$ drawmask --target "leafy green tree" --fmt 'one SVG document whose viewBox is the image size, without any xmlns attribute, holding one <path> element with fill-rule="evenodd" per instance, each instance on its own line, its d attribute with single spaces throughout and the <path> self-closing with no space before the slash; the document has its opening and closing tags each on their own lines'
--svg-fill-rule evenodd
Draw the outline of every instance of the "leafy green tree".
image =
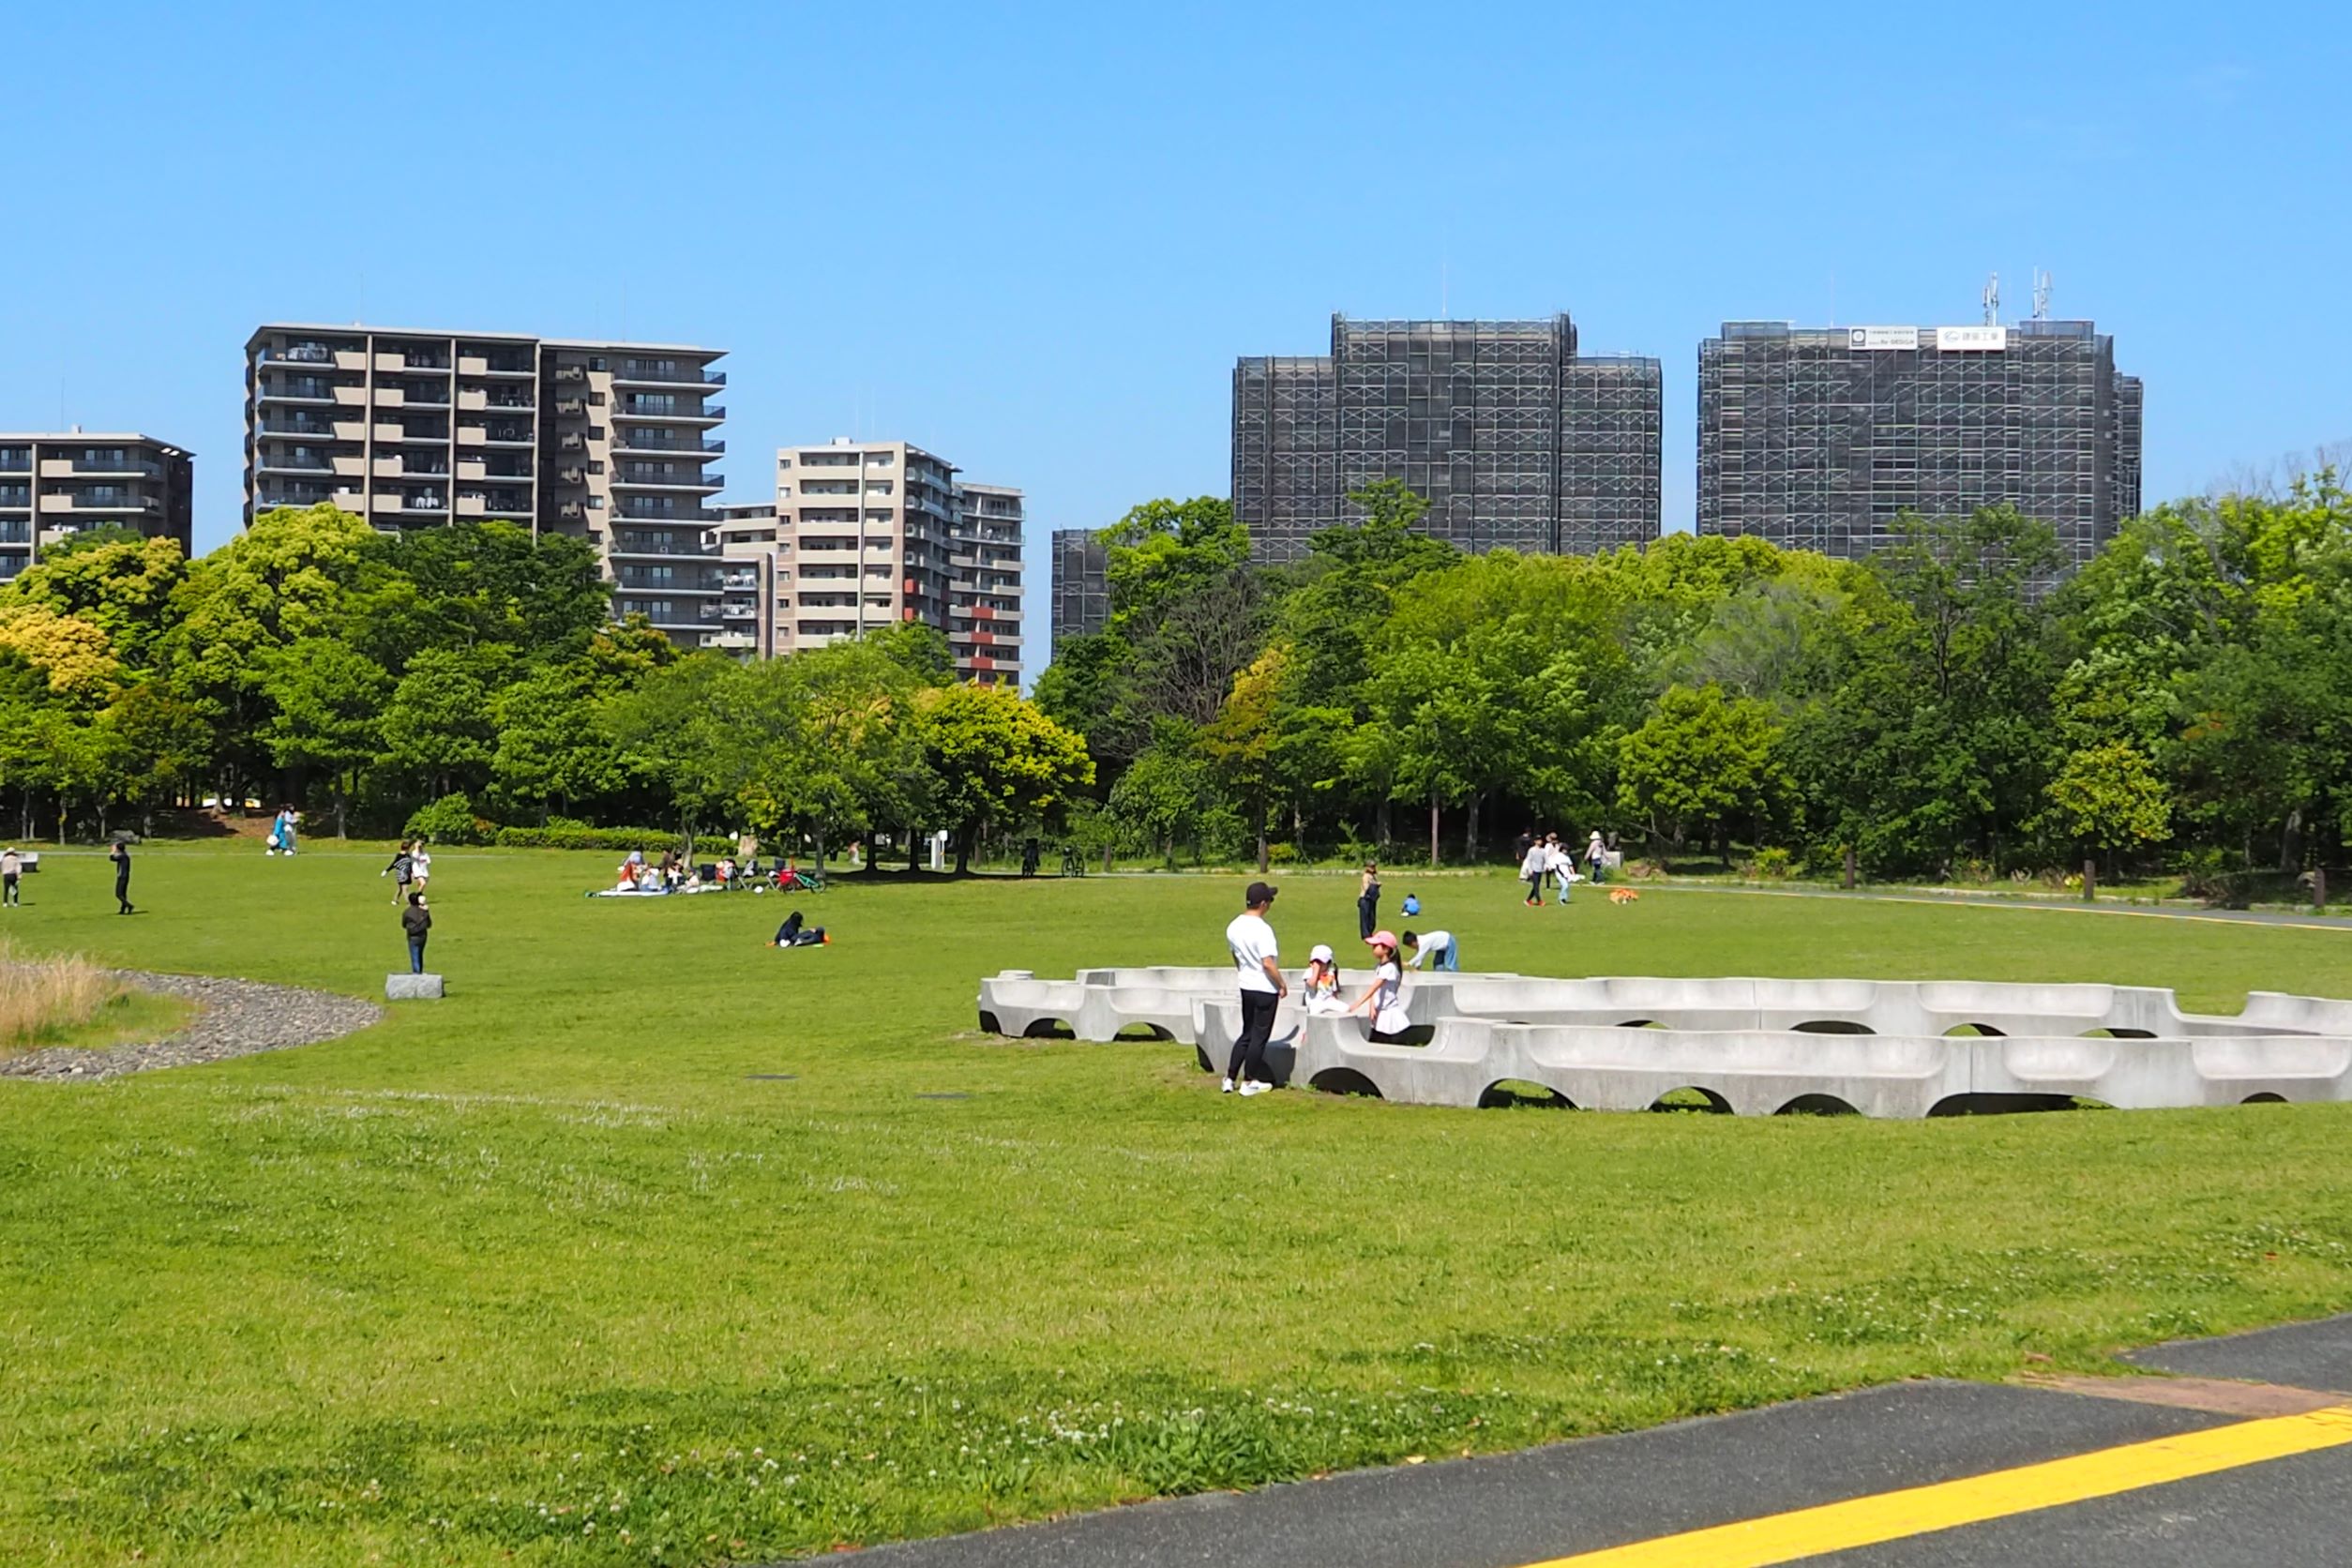
<svg viewBox="0 0 2352 1568">
<path fill-rule="evenodd" d="M 506 656 L 495 649 L 430 649 L 412 660 L 381 715 L 381 733 L 384 763 L 422 781 L 432 799 L 459 792 L 473 797 L 489 778 L 496 751 L 492 696 L 505 671 Z"/>
<path fill-rule="evenodd" d="M 1093 766 L 1081 737 L 1055 723 L 1033 704 L 1005 687 L 966 685 L 930 689 L 923 694 L 921 733 L 928 769 L 937 781 L 935 807 L 941 822 L 956 837 L 958 874 L 967 871 L 975 835 L 984 824 L 1018 825 L 1051 814 L 1093 780 Z"/>
<path fill-rule="evenodd" d="M 1770 704 L 1758 699 L 1729 696 L 1717 685 L 1696 688 L 1674 686 L 1662 694 L 1651 717 L 1620 742 L 1618 804 L 1646 822 L 1651 840 L 1680 847 L 1695 828 L 1727 852 L 1727 824 L 1739 818 L 1759 825 L 1789 792 L 1791 784 L 1779 754 L 1782 733 Z"/>
<path fill-rule="evenodd" d="M 372 659 L 342 641 L 316 636 L 300 639 L 268 656 L 264 686 L 271 711 L 261 734 L 273 761 L 281 769 L 323 775 L 329 782 L 338 838 L 346 836 L 349 802 L 359 773 L 376 758 L 383 744 L 379 716 L 395 689 L 391 675 Z"/>
<path fill-rule="evenodd" d="M 2160 843 L 2171 837 L 2171 804 L 2165 784 L 2148 756 L 2126 745 L 2110 743 L 2072 752 L 2045 790 L 2058 830 L 2076 841 L 2114 854 Z"/>
<path fill-rule="evenodd" d="M 125 799 L 142 812 L 143 833 L 152 836 L 155 807 L 193 792 L 210 766 L 218 740 L 201 707 L 183 699 L 164 677 L 153 676 L 124 687 L 100 717 L 113 733 L 123 760 Z"/>
</svg>

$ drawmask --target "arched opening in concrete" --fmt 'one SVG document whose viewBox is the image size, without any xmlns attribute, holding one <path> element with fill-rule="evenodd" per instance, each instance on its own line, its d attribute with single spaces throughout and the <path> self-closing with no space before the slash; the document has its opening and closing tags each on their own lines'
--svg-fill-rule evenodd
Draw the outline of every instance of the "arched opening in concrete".
<svg viewBox="0 0 2352 1568">
<path fill-rule="evenodd" d="M 1929 1117 L 1939 1117 L 2007 1114 L 2072 1109 L 2076 1108 L 2074 1097 L 2060 1094 L 2013 1093 L 1964 1093 L 1949 1096 L 1937 1102 L 1928 1112 Z"/>
<path fill-rule="evenodd" d="M 2289 1103 L 2284 1095 L 2273 1092 L 2258 1092 L 2245 1097 L 2240 1103 L 2245 1105 L 2267 1104 L 2284 1104 Z"/>
<path fill-rule="evenodd" d="M 1024 1032 L 1023 1037 L 1038 1039 L 1076 1040 L 1075 1030 L 1066 1022 L 1057 1018 L 1044 1018 L 1033 1020 Z"/>
<path fill-rule="evenodd" d="M 1631 1029 L 1656 1029 L 1666 1027 L 1656 1020 L 1645 1018 L 1622 1020 L 1617 1027 Z"/>
<path fill-rule="evenodd" d="M 997 1016 L 991 1011 L 983 1009 L 979 1014 L 979 1028 L 982 1033 L 1000 1035 L 1003 1033 Z"/>
<path fill-rule="evenodd" d="M 2073 1109 L 2099 1111 L 2108 1111 L 2116 1108 L 2111 1103 L 2086 1096 L 2068 1096 Z"/>
<path fill-rule="evenodd" d="M 2141 1039 L 2150 1039 L 2158 1037 L 2153 1031 L 2131 1028 L 2112 1027 L 2085 1031 L 2080 1037 L 2088 1038 Z"/>
<path fill-rule="evenodd" d="M 1650 1108 L 1654 1112 L 1696 1112 L 1714 1114 L 1731 1114 L 1731 1108 L 1726 1098 L 1715 1092 L 1701 1086 L 1691 1085 L 1669 1091 L 1660 1096 Z"/>
<path fill-rule="evenodd" d="M 1380 1092 L 1368 1077 L 1354 1069 L 1342 1067 L 1326 1069 L 1315 1075 L 1310 1081 L 1310 1087 L 1319 1092 L 1337 1094 L 1381 1098 Z"/>
<path fill-rule="evenodd" d="M 1482 1091 L 1478 1103 L 1481 1108 L 1530 1108 L 1571 1109 L 1576 1108 L 1564 1094 L 1546 1086 L 1527 1080 L 1502 1079 L 1491 1084 Z"/>
<path fill-rule="evenodd" d="M 1122 1042 L 1161 1042 L 1173 1040 L 1174 1036 L 1170 1031 L 1157 1024 L 1138 1022 L 1122 1026 L 1114 1036 L 1114 1040 Z"/>
<path fill-rule="evenodd" d="M 1799 1095 L 1780 1108 L 1775 1114 L 1786 1116 L 1855 1116 L 1860 1114 L 1855 1107 L 1835 1095 L 1820 1093 Z"/>
<path fill-rule="evenodd" d="M 1829 1034 L 1853 1034 L 1866 1035 L 1876 1033 L 1870 1027 L 1856 1020 L 1839 1019 L 1822 1019 L 1802 1022 L 1794 1026 L 1794 1032 Z"/>
<path fill-rule="evenodd" d="M 1944 1031 L 1945 1037 L 2004 1037 L 2005 1032 L 1989 1025 L 1979 1023 L 1962 1023 Z"/>
<path fill-rule="evenodd" d="M 1202 1071 L 1216 1075 L 1221 1070 L 1217 1063 L 1213 1063 L 1205 1047 L 1196 1044 L 1195 1048 L 1197 1062 Z"/>
</svg>

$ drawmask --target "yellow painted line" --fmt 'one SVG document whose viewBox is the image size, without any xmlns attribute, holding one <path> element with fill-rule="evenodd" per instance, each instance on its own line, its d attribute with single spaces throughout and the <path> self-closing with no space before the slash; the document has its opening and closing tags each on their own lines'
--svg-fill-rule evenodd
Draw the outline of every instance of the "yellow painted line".
<svg viewBox="0 0 2352 1568">
<path fill-rule="evenodd" d="M 2102 1498 L 2271 1460 L 2352 1443 L 2352 1406 L 2338 1406 L 2296 1415 L 2246 1422 L 1962 1479 L 1832 1503 L 1526 1565 L 1530 1568 L 1758 1568 Z"/>
</svg>

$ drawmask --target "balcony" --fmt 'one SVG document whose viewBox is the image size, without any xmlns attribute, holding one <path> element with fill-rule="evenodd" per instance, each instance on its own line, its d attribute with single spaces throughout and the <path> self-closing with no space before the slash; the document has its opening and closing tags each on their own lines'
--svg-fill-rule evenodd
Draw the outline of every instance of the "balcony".
<svg viewBox="0 0 2352 1568">
<path fill-rule="evenodd" d="M 407 388 L 403 400 L 403 406 L 446 408 L 450 406 L 450 399 L 446 388 Z"/>
<path fill-rule="evenodd" d="M 731 631 L 724 631 L 706 639 L 703 646 L 725 651 L 749 651 L 757 646 L 757 639 L 749 633 Z"/>
<path fill-rule="evenodd" d="M 276 384 L 264 384 L 258 391 L 259 401 L 283 403 L 316 403 L 332 404 L 338 400 L 333 384 L 294 382 Z"/>
<path fill-rule="evenodd" d="M 487 445 L 511 446 L 531 446 L 534 443 L 533 433 L 528 427 L 505 426 L 483 427 L 482 442 Z"/>
<path fill-rule="evenodd" d="M 707 387 L 719 387 L 727 384 L 726 372 L 681 365 L 664 365 L 655 362 L 623 360 L 614 374 L 612 383 L 617 386 L 641 385 L 679 385 Z"/>
<path fill-rule="evenodd" d="M 730 601 L 720 607 L 724 618 L 731 620 L 757 620 L 760 614 L 760 608 L 757 604 Z"/>
<path fill-rule="evenodd" d="M 558 398 L 554 404 L 554 413 L 560 417 L 572 418 L 587 416 L 589 405 L 583 398 Z"/>
<path fill-rule="evenodd" d="M 516 412 L 533 412 L 535 408 L 535 400 L 528 396 L 491 394 L 484 400 L 483 406 L 488 409 Z"/>
<path fill-rule="evenodd" d="M 28 509 L 32 505 L 32 493 L 29 486 L 0 486 L 0 508 L 12 509 Z"/>
<path fill-rule="evenodd" d="M 257 463 L 257 471 L 264 473 L 278 472 L 297 473 L 331 473 L 335 471 L 331 460 L 320 458 L 298 458 L 288 456 L 264 456 Z"/>
<path fill-rule="evenodd" d="M 279 348 L 264 348 L 258 357 L 264 362 L 330 365 L 335 363 L 333 349 L 323 343 L 303 343 Z"/>
<path fill-rule="evenodd" d="M 615 418 L 653 422 L 716 424 L 724 420 L 727 412 L 723 406 L 710 405 L 698 408 L 626 402 L 613 412 Z"/>
<path fill-rule="evenodd" d="M 755 592 L 758 585 L 756 574 L 742 572 L 725 574 L 721 579 L 721 584 L 724 589 L 738 592 Z"/>
<path fill-rule="evenodd" d="M 153 511 L 160 508 L 160 499 L 117 490 L 91 490 L 71 494 L 68 499 L 69 509 L 77 511 Z"/>
<path fill-rule="evenodd" d="M 334 493 L 324 489 L 309 490 L 296 489 L 257 492 L 255 502 L 256 511 L 264 511 L 281 508 L 306 508 L 326 503 L 335 499 Z"/>
<path fill-rule="evenodd" d="M 617 540 L 611 545 L 608 552 L 616 559 L 641 558 L 656 559 L 686 558 L 706 561 L 716 565 L 720 559 L 713 551 L 697 544 L 641 538 L 632 541 Z"/>
<path fill-rule="evenodd" d="M 714 491 L 724 488 L 724 475 L 707 471 L 697 475 L 690 473 L 662 474 L 634 472 L 626 463 L 611 481 L 615 489 L 652 490 L 686 490 Z"/>
<path fill-rule="evenodd" d="M 613 501 L 615 519 L 621 522 L 659 524 L 681 528 L 690 527 L 705 529 L 721 520 L 697 509 L 665 510 L 651 506 L 642 502 L 615 496 Z"/>
<path fill-rule="evenodd" d="M 615 453 L 696 457 L 724 455 L 727 443 L 721 438 L 680 436 L 673 432 L 615 428 L 612 436 L 612 448 Z"/>
<path fill-rule="evenodd" d="M 642 594 L 685 595 L 701 598 L 712 597 L 719 592 L 716 588 L 689 580 L 666 580 L 640 576 L 625 568 L 616 573 L 616 586 L 625 591 Z"/>
</svg>

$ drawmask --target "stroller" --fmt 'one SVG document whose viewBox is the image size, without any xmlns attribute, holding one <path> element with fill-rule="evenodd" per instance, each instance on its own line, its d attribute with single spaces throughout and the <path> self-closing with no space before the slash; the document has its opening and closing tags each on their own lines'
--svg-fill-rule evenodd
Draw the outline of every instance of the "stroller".
<svg viewBox="0 0 2352 1568">
<path fill-rule="evenodd" d="M 776 873 L 775 885 L 778 891 L 822 893 L 825 890 L 825 880 L 822 873 L 788 865 L 779 868 Z"/>
</svg>

